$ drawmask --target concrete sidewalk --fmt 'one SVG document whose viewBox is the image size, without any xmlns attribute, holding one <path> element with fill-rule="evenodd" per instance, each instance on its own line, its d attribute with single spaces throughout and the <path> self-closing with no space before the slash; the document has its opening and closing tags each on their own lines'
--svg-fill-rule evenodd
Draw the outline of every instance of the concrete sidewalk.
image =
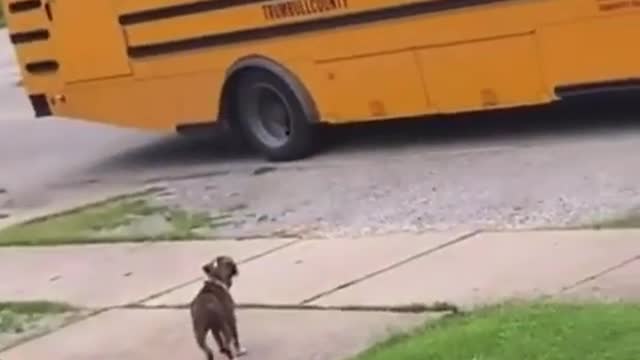
<svg viewBox="0 0 640 360">
<path fill-rule="evenodd" d="M 200 285 L 200 266 L 215 255 L 229 254 L 241 261 L 240 275 L 232 290 L 239 303 L 273 307 L 286 307 L 290 310 L 242 310 L 239 315 L 242 335 L 252 353 L 248 358 L 275 359 L 341 359 L 357 352 L 389 332 L 409 329 L 435 315 L 373 311 L 381 307 L 449 302 L 467 309 L 513 298 L 536 298 L 546 296 L 564 299 L 640 300 L 640 283 L 634 281 L 640 274 L 640 230 L 613 230 L 609 231 L 563 231 L 496 233 L 430 233 L 419 235 L 402 235 L 363 239 L 299 240 L 286 239 L 74 246 L 46 248 L 0 248 L 0 300 L 48 299 L 106 310 L 95 316 L 0 354 L 3 360 L 36 358 L 61 359 L 167 359 L 185 355 L 197 358 L 186 311 L 182 309 L 192 298 Z M 338 309 L 368 306 L 371 311 L 325 311 L 317 307 Z"/>
</svg>

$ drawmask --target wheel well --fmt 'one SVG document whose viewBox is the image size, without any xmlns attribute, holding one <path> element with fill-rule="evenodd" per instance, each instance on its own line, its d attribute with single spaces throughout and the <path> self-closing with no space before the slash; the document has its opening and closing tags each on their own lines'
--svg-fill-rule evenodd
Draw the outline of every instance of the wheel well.
<svg viewBox="0 0 640 360">
<path fill-rule="evenodd" d="M 231 130 L 235 130 L 233 109 L 235 90 L 239 79 L 249 73 L 255 71 L 264 71 L 269 72 L 278 77 L 287 83 L 295 93 L 303 104 L 308 119 L 314 122 L 320 122 L 315 103 L 307 89 L 303 84 L 298 77 L 283 66 L 272 60 L 261 56 L 255 56 L 249 56 L 240 60 L 230 68 L 230 75 L 228 75 L 222 89 L 220 101 L 220 107 L 218 119 L 222 119 Z"/>
</svg>

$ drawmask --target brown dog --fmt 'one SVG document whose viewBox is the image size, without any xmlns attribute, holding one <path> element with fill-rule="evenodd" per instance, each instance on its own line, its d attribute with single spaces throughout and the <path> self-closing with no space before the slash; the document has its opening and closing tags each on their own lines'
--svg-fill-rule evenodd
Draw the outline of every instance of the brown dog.
<svg viewBox="0 0 640 360">
<path fill-rule="evenodd" d="M 214 360 L 212 349 L 206 344 L 206 336 L 210 330 L 222 354 L 226 355 L 228 359 L 233 359 L 234 355 L 231 350 L 232 343 L 238 356 L 244 355 L 246 352 L 239 343 L 235 313 L 235 304 L 230 292 L 233 277 L 238 276 L 238 269 L 233 259 L 227 256 L 219 256 L 209 263 L 203 265 L 202 269 L 208 277 L 203 286 L 190 305 L 193 328 L 197 344 L 205 353 L 208 360 Z"/>
</svg>

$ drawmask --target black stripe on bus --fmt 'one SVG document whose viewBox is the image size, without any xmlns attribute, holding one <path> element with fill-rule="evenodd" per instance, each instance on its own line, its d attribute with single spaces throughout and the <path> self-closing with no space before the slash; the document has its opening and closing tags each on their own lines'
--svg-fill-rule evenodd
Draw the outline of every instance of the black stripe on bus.
<svg viewBox="0 0 640 360">
<path fill-rule="evenodd" d="M 9 4 L 9 9 L 10 13 L 15 13 L 28 11 L 40 8 L 42 5 L 41 0 L 22 0 L 24 1 L 19 1 L 13 2 Z"/>
<path fill-rule="evenodd" d="M 45 60 L 41 61 L 27 63 L 25 67 L 28 72 L 34 74 L 38 74 L 50 72 L 54 72 L 58 70 L 59 66 L 58 62 L 54 60 Z"/>
<path fill-rule="evenodd" d="M 588 95 L 623 91 L 640 90 L 640 79 L 636 78 L 624 79 L 599 82 L 559 86 L 554 89 L 556 96 L 563 98 L 584 95 Z"/>
<path fill-rule="evenodd" d="M 363 24 L 432 13 L 453 10 L 467 7 L 491 4 L 514 0 L 440 0 L 415 3 L 337 16 L 272 26 L 264 28 L 255 28 L 208 35 L 178 40 L 149 44 L 129 46 L 128 53 L 130 57 L 137 58 L 174 53 L 179 52 L 251 41 L 260 40 L 309 32 Z"/>
<path fill-rule="evenodd" d="M 13 44 L 28 43 L 30 42 L 41 41 L 49 39 L 50 34 L 49 34 L 48 30 L 44 29 L 39 29 L 33 31 L 14 33 L 10 34 L 10 39 Z"/>
<path fill-rule="evenodd" d="M 160 20 L 203 12 L 214 11 L 232 7 L 263 2 L 267 2 L 270 0 L 207 0 L 196 2 L 150 9 L 124 14 L 119 17 L 119 21 L 121 25 L 130 25 Z"/>
</svg>

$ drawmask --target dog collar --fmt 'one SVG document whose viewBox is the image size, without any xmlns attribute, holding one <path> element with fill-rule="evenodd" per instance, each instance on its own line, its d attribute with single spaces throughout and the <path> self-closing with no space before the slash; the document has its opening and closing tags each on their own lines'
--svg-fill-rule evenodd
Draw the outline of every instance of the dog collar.
<svg viewBox="0 0 640 360">
<path fill-rule="evenodd" d="M 223 282 L 221 280 L 215 279 L 208 279 L 204 281 L 207 282 L 215 284 L 221 286 L 223 289 L 228 290 L 228 286 Z"/>
</svg>

